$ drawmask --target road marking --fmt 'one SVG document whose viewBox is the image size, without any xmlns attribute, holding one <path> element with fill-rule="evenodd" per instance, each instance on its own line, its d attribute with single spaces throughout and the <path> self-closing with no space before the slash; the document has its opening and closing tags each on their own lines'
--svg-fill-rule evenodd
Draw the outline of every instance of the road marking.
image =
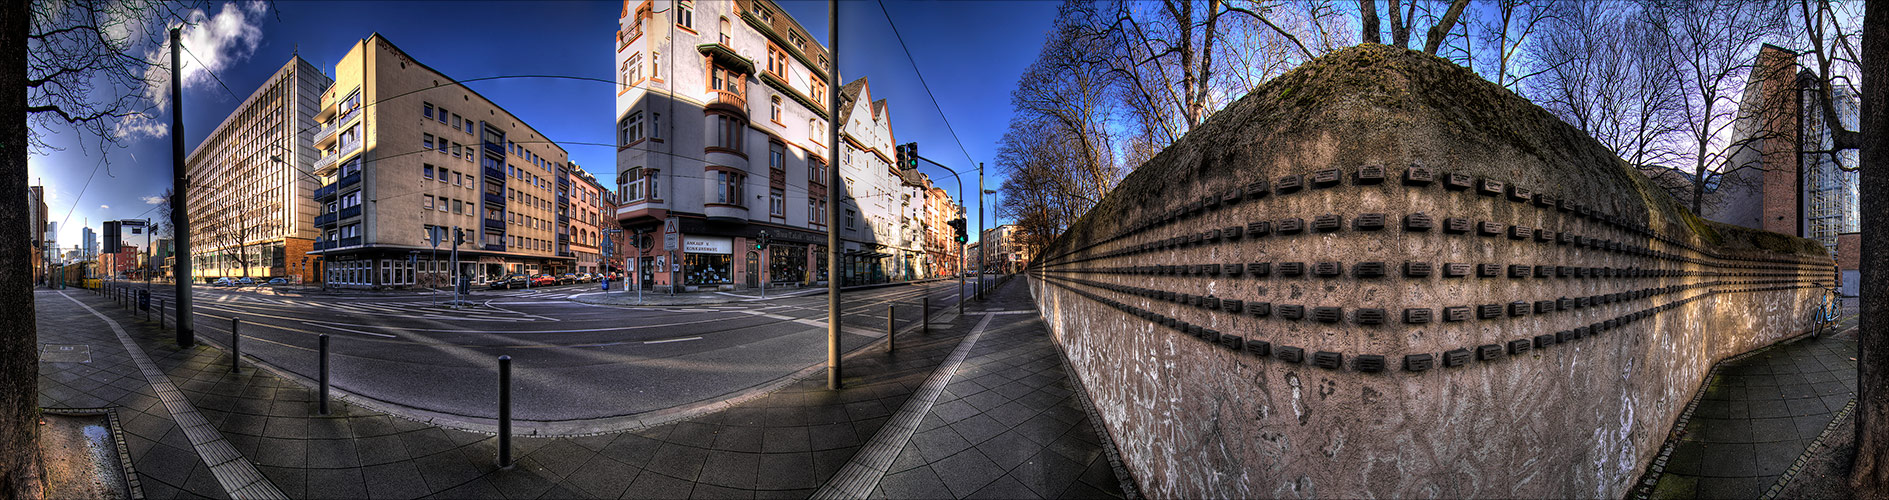
<svg viewBox="0 0 1889 500">
<path fill-rule="evenodd" d="M 387 338 L 398 338 L 394 335 L 385 334 L 358 330 L 329 325 L 324 326 L 329 329 L 380 337 Z M 311 327 L 321 327 L 310 322 L 305 321 L 301 323 Z"/>
<path fill-rule="evenodd" d="M 973 311 L 965 313 L 968 315 L 978 314 L 989 315 L 999 315 L 1022 314 L 1033 314 L 1038 311 L 1032 310 L 1005 310 L 1003 311 Z"/>
<path fill-rule="evenodd" d="M 218 483 L 231 498 L 242 499 L 254 498 L 283 499 L 288 498 L 265 477 L 210 424 L 135 343 L 116 321 L 110 319 L 61 291 L 61 295 L 105 322 L 117 336 L 140 371 L 190 442 L 204 464 L 208 465 Z"/>
<path fill-rule="evenodd" d="M 817 499 L 866 498 L 883 478 L 892 462 L 907 444 L 921 422 L 945 387 L 955 375 L 961 363 L 989 325 L 995 315 L 986 315 L 954 350 L 937 370 L 933 372 L 920 388 L 901 408 L 841 470 L 811 497 Z"/>
<path fill-rule="evenodd" d="M 687 341 L 700 340 L 703 338 L 698 336 L 699 337 L 694 337 L 671 339 L 647 341 L 643 342 L 645 344 L 657 344 Z"/>
</svg>

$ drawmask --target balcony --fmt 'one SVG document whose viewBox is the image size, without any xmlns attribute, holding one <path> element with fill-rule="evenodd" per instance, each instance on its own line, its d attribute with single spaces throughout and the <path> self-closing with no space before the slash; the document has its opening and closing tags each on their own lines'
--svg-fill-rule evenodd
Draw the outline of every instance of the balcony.
<svg viewBox="0 0 1889 500">
<path fill-rule="evenodd" d="M 483 168 L 486 177 L 493 179 L 498 180 L 501 186 L 506 176 L 506 171 L 502 168 L 491 166 L 487 166 Z"/>
<path fill-rule="evenodd" d="M 337 189 L 344 188 L 360 183 L 362 179 L 361 173 L 357 171 L 344 176 L 339 180 Z"/>
<path fill-rule="evenodd" d="M 748 112 L 745 98 L 741 95 L 737 93 L 721 90 L 709 90 L 706 105 L 707 108 L 719 108 L 740 113 L 745 116 Z"/>
<path fill-rule="evenodd" d="M 362 238 L 357 236 L 358 237 L 346 238 L 341 239 L 336 248 L 345 247 L 349 247 L 360 246 L 362 243 Z"/>
<path fill-rule="evenodd" d="M 734 51 L 729 41 L 725 40 L 720 43 L 699 44 L 697 48 L 698 52 L 711 57 L 718 64 L 745 74 L 754 74 L 754 65 L 753 61 L 741 56 Z"/>
<path fill-rule="evenodd" d="M 489 141 L 482 141 L 485 151 L 494 155 L 502 159 L 507 154 L 505 147 L 501 144 Z"/>
<path fill-rule="evenodd" d="M 494 205 L 502 206 L 506 204 L 506 200 L 503 195 L 492 193 L 485 193 L 482 198 L 489 206 Z"/>
<path fill-rule="evenodd" d="M 339 212 L 338 220 L 345 220 L 358 217 L 362 214 L 362 207 L 358 205 L 342 208 Z"/>
<path fill-rule="evenodd" d="M 331 249 L 336 247 L 336 242 L 332 240 L 321 240 L 313 242 L 312 251 L 319 251 Z"/>
<path fill-rule="evenodd" d="M 323 214 L 316 217 L 314 223 L 317 226 L 329 226 L 334 225 L 337 221 L 337 213 L 332 213 Z"/>
<path fill-rule="evenodd" d="M 489 219 L 484 219 L 484 226 L 488 228 L 503 229 L 506 223 L 502 220 L 494 219 Z"/>
<path fill-rule="evenodd" d="M 312 170 L 315 175 L 325 175 L 331 172 L 331 169 L 337 165 L 339 155 L 327 155 L 317 160 L 313 165 Z"/>
<path fill-rule="evenodd" d="M 314 194 L 315 201 L 324 202 L 334 199 L 337 195 L 339 185 L 331 183 L 322 186 L 317 189 Z"/>
<path fill-rule="evenodd" d="M 330 122 L 314 133 L 313 138 L 313 145 L 318 148 L 325 146 L 330 143 L 332 139 L 336 137 L 339 128 L 336 123 Z"/>
</svg>

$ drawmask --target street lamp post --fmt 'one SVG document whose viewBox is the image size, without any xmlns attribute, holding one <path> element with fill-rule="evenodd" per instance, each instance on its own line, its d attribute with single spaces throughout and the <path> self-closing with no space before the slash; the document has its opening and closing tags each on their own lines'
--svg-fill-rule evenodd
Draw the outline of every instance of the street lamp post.
<svg viewBox="0 0 1889 500">
<path fill-rule="evenodd" d="M 962 314 L 965 297 L 965 287 L 966 281 L 964 273 L 967 262 L 967 257 L 965 253 L 965 243 L 959 242 L 960 267 L 956 270 L 960 280 L 960 287 L 958 297 L 958 305 L 959 313 Z M 944 169 L 952 175 L 957 184 L 958 203 L 957 205 L 960 209 L 960 218 L 962 218 L 964 203 L 962 180 L 958 172 L 941 163 L 919 156 L 918 158 Z"/>
</svg>

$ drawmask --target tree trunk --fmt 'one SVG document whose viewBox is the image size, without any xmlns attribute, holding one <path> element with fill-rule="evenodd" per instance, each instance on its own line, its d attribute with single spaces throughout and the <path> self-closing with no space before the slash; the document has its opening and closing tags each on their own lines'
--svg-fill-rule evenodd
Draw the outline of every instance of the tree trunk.
<svg viewBox="0 0 1889 500">
<path fill-rule="evenodd" d="M 1400 0 L 1390 0 L 1388 4 L 1388 8 L 1391 25 L 1392 45 L 1402 48 L 1408 48 L 1408 33 L 1409 29 L 1400 11 Z M 1415 0 L 1409 0 L 1414 4 Z"/>
<path fill-rule="evenodd" d="M 1361 33 L 1362 37 L 1361 43 L 1381 43 L 1381 35 L 1378 16 L 1375 7 L 1375 0 L 1358 0 L 1362 19 Z"/>
<path fill-rule="evenodd" d="M 1885 337 L 1889 315 L 1889 264 L 1881 256 L 1889 253 L 1889 169 L 1889 145 L 1884 144 L 1884 135 L 1889 133 L 1889 119 L 1884 119 L 1889 98 L 1889 42 L 1882 37 L 1889 28 L 1889 2 L 1876 1 L 1866 4 L 1862 61 L 1862 93 L 1859 129 L 1861 133 L 1860 172 L 1861 254 L 1860 313 L 1856 422 L 1856 456 L 1850 480 L 1856 498 L 1889 498 L 1889 337 Z"/>
<path fill-rule="evenodd" d="M 30 246 L 24 243 L 34 239 L 25 195 L 28 186 L 27 147 L 28 134 L 24 113 L 27 106 L 27 36 L 29 28 L 29 6 L 27 0 L 7 0 L 0 7 L 0 110 L 5 110 L 0 119 L 0 193 L 11 193 L 0 212 L 0 243 L 0 498 L 38 498 L 43 496 L 38 449 L 37 342 Z"/>
<path fill-rule="evenodd" d="M 1454 0 L 1444 15 L 1428 32 L 1424 50 L 1426 54 L 1435 55 L 1461 14 L 1468 4 L 1470 0 Z"/>
</svg>

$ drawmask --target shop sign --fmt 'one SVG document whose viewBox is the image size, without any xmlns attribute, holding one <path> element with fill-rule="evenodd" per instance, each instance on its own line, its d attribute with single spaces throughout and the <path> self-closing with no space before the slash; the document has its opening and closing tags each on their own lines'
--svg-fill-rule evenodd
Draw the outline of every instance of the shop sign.
<svg viewBox="0 0 1889 500">
<path fill-rule="evenodd" d="M 689 253 L 720 254 L 732 254 L 732 239 L 728 237 L 696 236 L 691 236 L 684 239 L 684 252 Z"/>
</svg>

